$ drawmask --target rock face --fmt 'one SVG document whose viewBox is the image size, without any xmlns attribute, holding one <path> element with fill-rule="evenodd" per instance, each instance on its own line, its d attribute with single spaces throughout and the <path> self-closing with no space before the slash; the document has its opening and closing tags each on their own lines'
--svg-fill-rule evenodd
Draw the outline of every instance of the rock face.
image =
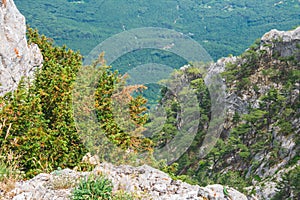
<svg viewBox="0 0 300 200">
<path fill-rule="evenodd" d="M 300 41 L 300 27 L 299 27 L 294 30 L 288 31 L 279 31 L 275 29 L 272 30 L 264 35 L 261 39 L 261 49 L 265 49 L 272 53 L 272 54 L 276 53 L 280 54 L 278 55 L 284 57 L 290 56 L 295 52 L 297 51 L 297 45 L 299 45 Z M 300 54 L 297 55 L 297 59 L 299 62 L 300 58 Z"/>
<path fill-rule="evenodd" d="M 184 182 L 177 180 L 173 180 L 165 173 L 146 165 L 138 167 L 134 167 L 126 165 L 117 166 L 107 163 L 103 163 L 97 166 L 96 166 L 93 172 L 78 172 L 68 169 L 56 171 L 50 174 L 40 174 L 32 179 L 24 182 L 20 182 L 16 184 L 16 188 L 10 194 L 12 200 L 31 200 L 36 199 L 51 200 L 55 199 L 64 200 L 70 199 L 71 192 L 80 179 L 86 177 L 92 173 L 97 175 L 102 174 L 111 180 L 114 186 L 113 191 L 123 190 L 129 193 L 133 193 L 146 200 L 152 199 L 155 200 L 183 200 L 187 199 L 212 200 L 226 200 L 230 199 L 239 200 L 247 200 L 246 196 L 232 188 L 226 188 L 226 192 L 224 194 L 224 187 L 218 184 L 205 187 L 201 187 L 196 185 L 190 185 Z"/>
<path fill-rule="evenodd" d="M 278 57 L 284 57 L 295 56 L 300 63 L 300 26 L 294 30 L 288 31 L 279 31 L 274 29 L 264 34 L 261 39 L 259 49 L 267 51 L 269 55 L 273 55 L 277 54 Z M 253 98 L 253 100 L 249 100 L 246 96 L 240 97 L 233 93 L 229 92 L 227 95 L 228 109 L 230 112 L 247 113 L 247 108 L 250 102 L 254 104 L 257 98 Z M 231 63 L 241 63 L 244 61 L 239 57 L 231 56 L 233 57 L 228 57 L 219 59 L 216 63 L 214 63 L 210 66 L 209 71 L 212 71 L 216 73 L 221 73 L 225 71 L 226 64 Z"/>
<path fill-rule="evenodd" d="M 3 95 L 8 92 L 14 90 L 17 86 L 20 80 L 23 76 L 28 77 L 32 77 L 36 67 L 40 67 L 43 59 L 40 51 L 37 45 L 33 44 L 27 44 L 26 37 L 26 30 L 25 19 L 23 15 L 19 12 L 14 3 L 13 0 L 0 0 L 0 67 L 0 95 Z"/>
<path fill-rule="evenodd" d="M 125 165 L 121 166 L 116 166 L 107 163 L 103 163 L 96 166 L 93 172 L 77 172 L 73 170 L 67 169 L 56 171 L 50 174 L 40 174 L 32 179 L 27 181 L 16 182 L 16 187 L 3 199 L 23 200 L 28 199 L 42 199 L 47 200 L 58 199 L 65 200 L 70 199 L 71 192 L 76 186 L 79 180 L 91 174 L 103 174 L 112 180 L 114 186 L 113 191 L 121 190 L 138 194 L 142 199 L 177 200 L 192 199 L 219 200 L 226 199 L 243 200 L 248 198 L 232 188 L 228 188 L 218 184 L 202 187 L 195 185 L 191 185 L 178 180 L 173 180 L 166 174 L 158 170 L 146 165 L 135 167 Z M 0 96 L 15 89 L 22 77 L 32 77 L 36 68 L 41 66 L 42 60 L 42 55 L 37 45 L 33 44 L 27 44 L 25 34 L 26 30 L 25 19 L 20 13 L 12 0 L 0 0 Z M 284 168 L 287 164 L 296 154 L 297 145 L 291 136 L 277 136 L 275 129 L 274 132 L 274 138 L 286 152 L 279 152 L 281 161 L 270 166 L 267 160 L 271 157 L 270 153 L 262 154 L 256 154 L 255 158 L 260 164 L 253 173 L 265 180 L 261 182 L 249 187 L 249 191 L 256 191 L 256 196 L 249 199 L 270 199 L 275 193 L 276 182 L 281 179 L 282 174 L 291 169 Z M 300 26 L 296 29 L 291 31 L 282 31 L 272 30 L 263 36 L 258 49 L 261 51 L 266 51 L 270 56 L 285 57 L 294 56 L 300 63 Z M 271 83 L 262 76 L 262 68 L 257 68 L 255 74 L 249 77 L 250 81 L 258 85 L 257 93 L 251 88 L 241 95 L 234 90 L 227 92 L 228 112 L 228 119 L 236 112 L 242 114 L 247 113 L 249 106 L 256 108 L 258 104 L 259 96 L 255 93 L 263 94 L 271 88 L 269 87 L 280 88 L 280 84 Z M 239 65 L 245 61 L 239 57 L 230 57 L 228 58 L 223 58 L 211 65 L 210 69 L 211 73 L 219 73 L 225 70 L 226 63 L 234 63 Z M 299 83 L 297 84 L 291 96 L 291 101 L 295 101 L 295 98 L 299 98 Z M 298 130 L 300 130 L 300 123 L 299 119 L 295 119 L 292 125 Z M 230 129 L 232 124 L 228 121 L 224 126 L 224 129 Z M 252 171 L 252 166 L 249 166 L 248 172 Z M 231 169 L 223 169 L 224 173 Z M 98 160 L 94 160 L 93 163 L 98 163 Z M 0 198 L 2 196 L 0 187 Z M 296 165 L 300 165 L 299 161 Z"/>
<path fill-rule="evenodd" d="M 256 170 L 252 170 L 252 166 L 245 170 L 259 176 L 263 181 L 253 181 L 253 187 L 249 187 L 247 191 L 255 191 L 256 195 L 248 198 L 253 199 L 270 199 L 275 195 L 277 183 L 281 180 L 282 175 L 296 166 L 293 166 L 289 168 L 286 167 L 289 161 L 297 154 L 299 147 L 295 141 L 295 136 L 300 132 L 300 120 L 296 118 L 292 120 L 292 125 L 296 131 L 296 132 L 287 136 L 279 133 L 275 125 L 270 125 L 274 127 L 273 133 L 274 138 L 282 150 L 279 154 L 281 160 L 271 166 L 268 162 L 271 156 L 271 152 L 262 152 L 255 155 L 255 160 L 260 163 Z M 262 65 L 257 67 L 254 73 L 249 78 L 252 84 L 257 86 L 258 91 L 256 91 L 250 87 L 242 91 L 237 91 L 235 87 L 237 81 L 233 81 L 233 84 L 228 87 L 228 91 L 226 95 L 227 107 L 227 118 L 230 119 L 236 113 L 243 114 L 247 114 L 250 107 L 255 108 L 259 108 L 260 97 L 267 93 L 272 87 L 279 90 L 283 87 L 281 83 L 276 83 L 269 80 L 267 76 L 261 72 L 266 69 L 263 60 L 261 60 Z M 294 30 L 288 31 L 283 31 L 273 30 L 263 35 L 257 48 L 255 51 L 261 53 L 266 51 L 265 58 L 268 58 L 272 66 L 280 66 L 281 62 L 280 59 L 286 58 L 288 61 L 290 56 L 296 59 L 296 62 L 300 63 L 300 26 Z M 226 64 L 230 63 L 239 66 L 248 61 L 240 57 L 220 58 L 217 62 L 212 64 L 209 70 L 219 73 L 224 72 Z M 291 102 L 299 101 L 299 83 L 296 83 L 290 96 Z M 224 125 L 224 129 L 231 130 L 233 126 L 229 119 Z M 300 165 L 299 161 L 294 165 Z M 224 169 L 224 171 L 228 171 L 231 169 Z"/>
</svg>

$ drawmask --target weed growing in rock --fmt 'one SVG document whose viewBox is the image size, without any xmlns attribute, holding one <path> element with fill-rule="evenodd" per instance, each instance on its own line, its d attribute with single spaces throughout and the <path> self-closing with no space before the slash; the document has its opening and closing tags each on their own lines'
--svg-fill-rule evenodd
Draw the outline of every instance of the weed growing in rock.
<svg viewBox="0 0 300 200">
<path fill-rule="evenodd" d="M 5 155 L 2 148 L 0 151 L 0 198 L 1 200 L 1 195 L 4 195 L 8 193 L 13 189 L 15 188 L 15 183 L 22 178 L 23 175 L 21 171 L 18 170 L 18 166 L 19 164 L 18 160 L 19 156 L 17 156 L 11 151 L 7 151 L 7 153 Z"/>
<path fill-rule="evenodd" d="M 129 200 L 142 199 L 137 195 L 135 195 L 127 193 L 123 191 L 118 191 L 114 194 L 113 199 L 114 200 Z"/>
<path fill-rule="evenodd" d="M 108 200 L 112 199 L 112 190 L 113 186 L 111 181 L 103 176 L 99 176 L 97 177 L 93 176 L 89 176 L 81 181 L 78 186 L 79 187 L 75 188 L 72 194 L 72 199 L 75 200 L 84 200 L 82 199 L 89 200 L 95 200 L 104 199 Z"/>
<path fill-rule="evenodd" d="M 61 175 L 57 175 L 53 176 L 53 178 L 49 186 L 50 188 L 54 190 L 67 189 L 75 187 L 77 183 L 77 179 L 74 179 L 74 177 L 63 174 Z"/>
</svg>

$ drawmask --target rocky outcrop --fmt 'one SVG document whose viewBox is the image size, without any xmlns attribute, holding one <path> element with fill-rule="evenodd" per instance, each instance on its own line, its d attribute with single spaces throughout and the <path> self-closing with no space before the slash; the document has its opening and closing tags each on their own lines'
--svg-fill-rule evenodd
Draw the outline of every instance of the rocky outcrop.
<svg viewBox="0 0 300 200">
<path fill-rule="evenodd" d="M 288 31 L 279 31 L 275 29 L 268 32 L 263 35 L 260 41 L 259 50 L 263 50 L 268 52 L 268 54 L 272 56 L 283 57 L 295 56 L 295 58 L 300 62 L 300 26 L 294 30 Z M 227 97 L 227 103 L 228 103 L 227 107 L 230 113 L 238 112 L 239 113 L 247 113 L 247 108 L 249 105 L 249 103 L 255 106 L 257 105 L 257 96 L 253 96 L 252 100 L 247 97 L 247 95 L 242 96 L 238 96 L 234 93 L 228 92 Z M 225 66 L 229 63 L 240 64 L 245 61 L 240 57 L 231 56 L 231 57 L 222 58 L 217 61 L 210 66 L 209 71 L 216 73 L 221 73 L 225 71 Z M 260 87 L 261 93 L 263 93 L 268 90 L 268 89 L 261 85 Z"/>
<path fill-rule="evenodd" d="M 13 0 L 0 0 L 0 67 L 0 95 L 3 95 L 8 92 L 14 90 L 17 86 L 22 77 L 32 77 L 35 69 L 41 65 L 43 59 L 40 51 L 37 45 L 33 44 L 27 44 L 26 37 L 26 30 L 25 19 L 23 15 L 19 12 L 14 3 Z"/>
<path fill-rule="evenodd" d="M 300 27 L 299 27 L 294 30 L 288 31 L 279 31 L 275 29 L 274 29 L 267 33 L 262 36 L 261 41 L 261 45 L 260 49 L 269 51 L 269 53 L 274 54 L 278 54 L 278 56 L 285 57 L 293 55 L 297 50 L 299 52 L 300 39 Z M 300 61 L 300 53 L 299 53 L 297 55 L 296 53 L 297 60 Z"/>
<path fill-rule="evenodd" d="M 234 113 L 234 112 L 243 113 L 247 113 L 247 108 L 248 104 L 245 100 L 233 93 L 228 92 L 226 96 L 227 108 L 230 115 Z M 220 74 L 224 72 L 225 70 L 225 66 L 229 63 L 236 63 L 241 62 L 241 58 L 234 56 L 229 56 L 231 57 L 222 58 L 217 61 L 210 66 L 207 73 L 211 73 Z M 225 81 L 225 80 L 226 79 L 222 80 Z"/>
<path fill-rule="evenodd" d="M 178 180 L 173 180 L 166 174 L 158 170 L 146 165 L 135 167 L 125 165 L 121 166 L 116 166 L 106 163 L 97 165 L 93 172 L 78 172 L 73 170 L 67 169 L 55 171 L 50 174 L 40 174 L 30 180 L 17 182 L 15 187 L 4 199 L 24 200 L 27 199 L 70 199 L 71 192 L 76 186 L 81 178 L 84 178 L 91 174 L 103 174 L 113 181 L 114 191 L 122 190 L 136 194 L 144 199 L 164 199 L 168 200 L 199 199 L 211 199 L 220 200 L 224 199 L 247 200 L 246 196 L 242 194 L 235 189 L 216 184 L 203 187 L 188 184 Z M 24 17 L 20 13 L 12 0 L 0 0 L 0 96 L 15 89 L 23 76 L 31 78 L 36 68 L 41 66 L 42 60 L 42 56 L 37 45 L 33 44 L 27 44 L 25 34 L 26 30 Z M 289 169 L 285 168 L 287 164 L 296 154 L 297 145 L 293 139 L 292 135 L 288 136 L 280 136 L 274 127 L 274 137 L 282 149 L 287 150 L 277 153 L 281 161 L 271 165 L 267 160 L 271 157 L 270 152 L 260 152 L 253 156 L 260 165 L 253 171 L 251 166 L 246 170 L 253 173 L 264 180 L 257 182 L 253 181 L 253 186 L 249 187 L 249 191 L 256 191 L 256 196 L 251 199 L 269 199 L 274 196 L 277 182 L 281 179 L 282 174 L 286 173 Z M 271 87 L 280 88 L 280 84 L 270 83 L 262 73 L 263 69 L 258 67 L 255 71 L 249 78 L 252 83 L 256 84 L 258 92 L 256 92 L 251 88 L 243 93 L 238 95 L 236 90 L 228 90 L 227 99 L 228 119 L 236 112 L 244 114 L 248 112 L 248 107 L 257 107 L 259 96 L 267 92 Z M 266 51 L 270 57 L 286 57 L 293 56 L 300 62 L 299 44 L 300 46 L 300 26 L 297 29 L 285 32 L 283 31 L 272 30 L 263 36 L 257 51 Z M 208 72 L 218 74 L 224 71 L 227 63 L 234 63 L 238 65 L 246 61 L 240 57 L 230 57 L 228 58 L 223 58 L 211 65 Z M 299 98 L 299 83 L 294 90 L 290 99 L 294 101 L 295 98 Z M 292 125 L 299 131 L 300 119 L 295 119 Z M 229 121 L 223 126 L 227 130 L 233 127 Z M 231 169 L 226 168 L 222 171 L 227 172 Z M 0 187 L 0 199 L 3 193 Z M 92 161 L 98 164 L 99 160 Z M 91 158 L 87 159 L 91 162 Z M 300 165 L 299 161 L 296 165 Z"/>
<path fill-rule="evenodd" d="M 224 129 L 230 130 L 234 127 L 231 121 L 234 113 L 244 114 L 248 113 L 248 108 L 259 108 L 260 97 L 264 95 L 272 88 L 281 90 L 283 86 L 281 82 L 274 82 L 268 79 L 268 76 L 261 72 L 271 67 L 285 67 L 285 62 L 300 62 L 300 27 L 290 31 L 283 31 L 273 30 L 263 35 L 258 46 L 250 50 L 256 51 L 257 55 L 263 55 L 259 61 L 252 75 L 248 76 L 252 86 L 248 87 L 242 91 L 236 89 L 236 84 L 238 80 L 232 82 L 228 87 L 226 98 L 227 104 L 227 120 L 224 125 Z M 255 191 L 256 195 L 249 199 L 271 199 L 275 194 L 277 192 L 276 187 L 283 174 L 287 172 L 295 166 L 287 168 L 289 161 L 297 155 L 299 147 L 295 141 L 295 137 L 300 131 L 300 122 L 298 118 L 292 119 L 292 125 L 296 131 L 287 136 L 279 133 L 275 123 L 270 125 L 274 139 L 280 146 L 281 151 L 278 154 L 278 162 L 271 164 L 270 166 L 269 159 L 271 159 L 272 153 L 266 151 L 256 154 L 254 158 L 259 164 L 256 170 L 253 170 L 251 165 L 247 171 L 261 177 L 260 181 L 252 180 L 254 187 L 249 187 L 247 191 Z M 238 57 L 234 57 L 222 58 L 211 65 L 209 70 L 213 71 L 216 73 L 221 73 L 225 71 L 225 66 L 229 63 L 239 66 L 248 61 L 244 58 L 240 56 Z M 299 83 L 294 84 L 294 88 L 290 96 L 291 102 L 299 101 Z M 258 88 L 256 90 L 252 87 L 254 84 Z M 300 162 L 299 162 L 294 165 L 300 165 Z M 225 172 L 231 169 L 224 169 Z"/>
<path fill-rule="evenodd" d="M 40 174 L 32 179 L 27 181 L 17 183 L 15 189 L 10 194 L 10 199 L 17 200 L 29 200 L 33 199 L 54 200 L 52 199 L 66 200 L 70 199 L 71 192 L 81 178 L 86 177 L 91 174 L 103 174 L 112 181 L 114 187 L 113 191 L 123 190 L 129 193 L 133 193 L 145 200 L 151 199 L 156 200 L 183 200 L 187 199 L 210 200 L 226 200 L 230 199 L 239 200 L 247 200 L 246 196 L 232 188 L 226 187 L 224 192 L 224 187 L 220 185 L 210 185 L 206 187 L 202 187 L 188 184 L 179 180 L 172 180 L 167 174 L 149 166 L 145 165 L 138 167 L 134 167 L 126 165 L 117 166 L 107 163 L 103 163 L 95 167 L 96 168 L 91 172 L 78 172 L 68 169 L 56 171 L 50 174 Z"/>
<path fill-rule="evenodd" d="M 292 170 L 298 165 L 299 166 L 300 165 L 300 161 L 298 161 L 298 163 L 296 165 L 285 168 L 280 169 L 276 174 L 274 172 L 274 175 L 269 177 L 265 180 L 259 183 L 256 183 L 256 186 L 251 186 L 247 188 L 246 189 L 246 190 L 250 191 L 254 191 L 257 193 L 250 198 L 249 197 L 250 200 L 263 199 L 271 199 L 275 195 L 277 191 L 276 186 L 277 188 L 277 183 L 282 180 L 283 175 Z"/>
</svg>

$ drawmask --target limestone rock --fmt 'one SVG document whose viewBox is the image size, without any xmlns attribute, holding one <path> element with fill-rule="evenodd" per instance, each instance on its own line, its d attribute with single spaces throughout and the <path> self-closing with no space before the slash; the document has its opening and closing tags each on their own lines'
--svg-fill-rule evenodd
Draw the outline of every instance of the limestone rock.
<svg viewBox="0 0 300 200">
<path fill-rule="evenodd" d="M 82 159 L 82 162 L 85 163 L 93 165 L 96 165 L 100 163 L 100 160 L 98 156 L 97 155 L 93 155 L 92 157 L 91 153 L 87 153 Z"/>
<path fill-rule="evenodd" d="M 58 170 L 55 171 L 50 174 L 40 174 L 30 180 L 18 182 L 15 189 L 9 194 L 13 198 L 8 198 L 6 199 L 21 200 L 31 200 L 36 199 L 51 200 L 56 199 L 63 200 L 67 200 L 71 199 L 71 193 L 78 183 L 78 181 L 92 174 L 97 175 L 102 174 L 112 181 L 114 187 L 113 191 L 123 190 L 129 193 L 133 193 L 145 200 L 153 199 L 154 200 L 183 200 L 188 199 L 193 200 L 226 200 L 230 198 L 236 200 L 247 200 L 247 197 L 233 188 L 227 188 L 228 195 L 224 193 L 224 187 L 221 185 L 210 185 L 206 187 L 201 187 L 197 185 L 191 185 L 179 180 L 172 180 L 167 174 L 147 165 L 136 167 L 125 165 L 116 166 L 109 163 L 101 163 L 91 172 L 78 172 L 70 169 Z"/>
<path fill-rule="evenodd" d="M 300 50 L 298 45 L 300 45 L 300 27 L 299 27 L 294 30 L 288 31 L 279 31 L 275 29 L 272 30 L 264 35 L 261 39 L 261 47 L 259 47 L 263 50 L 267 50 L 270 53 L 275 54 L 273 53 L 278 53 L 280 57 L 285 57 L 293 55 L 298 49 L 298 51 Z M 296 56 L 297 60 L 300 61 L 300 54 L 299 52 Z"/>
<path fill-rule="evenodd" d="M 200 195 L 208 199 L 213 200 L 225 199 L 240 200 L 247 200 L 247 197 L 241 193 L 236 190 L 232 188 L 229 188 L 225 190 L 229 193 L 225 195 L 224 190 L 224 186 L 223 186 L 219 184 L 215 184 L 213 185 L 209 185 L 204 188 L 201 188 L 200 193 Z"/>
<path fill-rule="evenodd" d="M 260 165 L 254 170 L 252 165 L 244 169 L 241 166 L 240 170 L 248 171 L 247 175 L 251 173 L 257 175 L 262 179 L 261 183 L 255 182 L 253 187 L 249 187 L 248 191 L 255 191 L 257 195 L 252 195 L 251 199 L 270 199 L 276 194 L 276 185 L 281 179 L 282 173 L 278 173 L 285 170 L 289 162 L 297 153 L 298 148 L 295 142 L 295 136 L 300 132 L 300 123 L 299 119 L 293 119 L 292 125 L 296 132 L 288 136 L 279 134 L 276 125 L 273 125 L 272 134 L 280 146 L 281 149 L 278 153 L 278 162 L 270 165 L 269 160 L 271 157 L 272 152 L 260 152 L 255 155 L 254 158 Z M 260 97 L 268 92 L 271 88 L 282 89 L 282 84 L 269 81 L 267 76 L 262 73 L 266 66 L 262 65 L 257 67 L 256 71 L 249 78 L 252 84 L 257 86 L 258 92 L 251 86 L 241 92 L 235 88 L 238 81 L 233 81 L 229 86 L 226 95 L 227 118 L 224 124 L 225 130 L 230 130 L 233 126 L 232 120 L 235 113 L 242 114 L 247 114 L 249 107 L 258 109 L 260 101 Z M 299 63 L 300 61 L 300 26 L 294 30 L 288 31 L 284 31 L 272 30 L 262 36 L 259 46 L 255 50 L 258 54 L 265 51 L 273 66 L 280 65 L 279 58 L 282 57 L 288 58 L 292 56 L 296 58 Z M 214 73 L 221 73 L 225 71 L 225 67 L 227 63 L 231 63 L 237 66 L 239 66 L 248 61 L 241 56 L 237 57 L 231 57 L 219 59 L 216 63 L 211 64 L 209 70 Z M 291 102 L 296 102 L 299 97 L 299 83 L 296 83 L 290 97 Z M 231 166 L 222 170 L 226 172 L 230 170 Z M 230 158 L 226 162 L 231 163 Z"/>
<path fill-rule="evenodd" d="M 8 92 L 14 90 L 17 86 L 22 76 L 28 77 L 32 77 L 36 67 L 40 67 L 43 59 L 40 50 L 36 44 L 27 44 L 26 37 L 26 30 L 25 19 L 23 15 L 19 12 L 14 3 L 13 0 L 0 0 L 1 4 L 0 5 L 0 95 L 3 95 Z"/>
</svg>

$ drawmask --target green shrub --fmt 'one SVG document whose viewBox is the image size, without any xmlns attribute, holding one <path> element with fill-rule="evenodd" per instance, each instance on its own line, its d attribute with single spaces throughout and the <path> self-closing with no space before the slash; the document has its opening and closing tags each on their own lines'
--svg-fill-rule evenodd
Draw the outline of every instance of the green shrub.
<svg viewBox="0 0 300 200">
<path fill-rule="evenodd" d="M 300 197 L 300 184 L 299 186 L 300 179 L 300 175 L 299 177 L 300 171 L 300 166 L 295 167 L 295 168 L 283 175 L 282 179 L 276 187 L 277 191 L 276 195 L 272 198 L 272 200 L 276 200 L 285 199 L 290 200 L 295 199 L 299 199 Z"/>
<path fill-rule="evenodd" d="M 120 191 L 116 192 L 113 196 L 113 200 L 131 200 L 140 199 L 139 197 L 135 197 L 134 195 L 127 193 L 123 191 Z"/>
<path fill-rule="evenodd" d="M 9 93 L 0 99 L 2 106 L 0 112 L 0 123 L 3 125 L 0 131 L 0 147 L 6 150 L 1 152 L 3 156 L 7 155 L 8 151 L 13 151 L 16 155 L 20 155 L 19 168 L 23 170 L 28 174 L 39 173 L 49 166 L 48 157 L 51 150 L 47 147 L 47 143 L 49 140 L 49 135 L 47 135 L 46 123 L 43 117 L 41 110 L 40 99 L 34 95 L 31 89 L 26 90 L 24 82 L 23 80 L 17 89 L 13 94 Z"/>
<path fill-rule="evenodd" d="M 103 176 L 99 176 L 97 177 L 93 176 L 89 176 L 80 182 L 78 187 L 73 190 L 72 195 L 72 199 L 75 200 L 98 200 L 102 199 L 104 200 L 108 200 L 112 199 L 112 191 L 113 185 L 112 187 L 112 182 Z"/>
<path fill-rule="evenodd" d="M 38 45 L 42 52 L 44 60 L 42 69 L 37 73 L 35 83 L 35 93 L 40 99 L 41 108 L 46 122 L 47 132 L 49 136 L 49 146 L 47 147 L 53 149 L 49 157 L 51 163 L 54 169 L 58 167 L 64 168 L 68 167 L 71 168 L 76 166 L 81 160 L 84 154 L 87 152 L 76 129 L 73 115 L 72 94 L 77 73 L 82 65 L 82 56 L 78 53 L 64 47 L 57 47 L 53 45 L 53 42 L 44 36 L 39 36 L 37 32 L 29 29 L 27 34 L 28 38 L 28 43 L 32 42 Z"/>
<path fill-rule="evenodd" d="M 0 131 L 0 147 L 7 150 L 1 153 L 4 155 L 10 150 L 20 157 L 19 168 L 25 172 L 27 177 L 31 177 L 42 172 L 49 172 L 59 167 L 64 168 L 71 168 L 76 166 L 81 160 L 86 151 L 84 146 L 81 141 L 76 129 L 73 117 L 72 100 L 72 91 L 77 71 L 81 65 L 81 56 L 65 47 L 55 47 L 51 41 L 44 36 L 39 36 L 37 31 L 28 28 L 28 43 L 36 43 L 42 51 L 44 61 L 42 69 L 36 72 L 36 79 L 31 83 L 24 79 L 20 83 L 17 90 L 0 98 L 0 124 L 2 125 Z"/>
<path fill-rule="evenodd" d="M 145 111 L 148 109 L 145 107 L 146 99 L 141 96 L 131 96 L 136 91 L 145 88 L 141 85 L 125 86 L 125 78 L 120 75 L 117 71 L 111 71 L 111 67 L 105 65 L 104 54 L 100 54 L 99 58 L 90 66 L 84 66 L 84 70 L 80 70 L 78 76 L 73 94 L 74 108 L 76 115 L 77 126 L 85 144 L 89 149 L 92 154 L 97 154 L 101 161 L 111 162 L 121 164 L 130 164 L 134 165 L 137 156 L 137 152 L 151 152 L 152 148 L 152 141 L 145 137 L 141 134 L 145 129 L 143 127 L 148 117 Z M 96 113 L 96 119 L 89 118 Z"/>
<path fill-rule="evenodd" d="M 140 151 L 151 150 L 151 141 L 142 137 L 143 126 L 146 122 L 148 117 L 145 113 L 148 108 L 145 107 L 147 100 L 141 96 L 132 97 L 132 93 L 145 89 L 146 87 L 142 85 L 125 86 L 127 80 L 119 74 L 118 71 L 110 71 L 111 67 L 102 64 L 99 68 L 99 79 L 97 83 L 97 88 L 95 92 L 95 107 L 98 119 L 101 129 L 105 131 L 106 136 L 115 144 L 124 149 L 129 149 L 135 151 Z M 99 64 L 103 62 L 103 53 L 100 57 Z"/>
</svg>

